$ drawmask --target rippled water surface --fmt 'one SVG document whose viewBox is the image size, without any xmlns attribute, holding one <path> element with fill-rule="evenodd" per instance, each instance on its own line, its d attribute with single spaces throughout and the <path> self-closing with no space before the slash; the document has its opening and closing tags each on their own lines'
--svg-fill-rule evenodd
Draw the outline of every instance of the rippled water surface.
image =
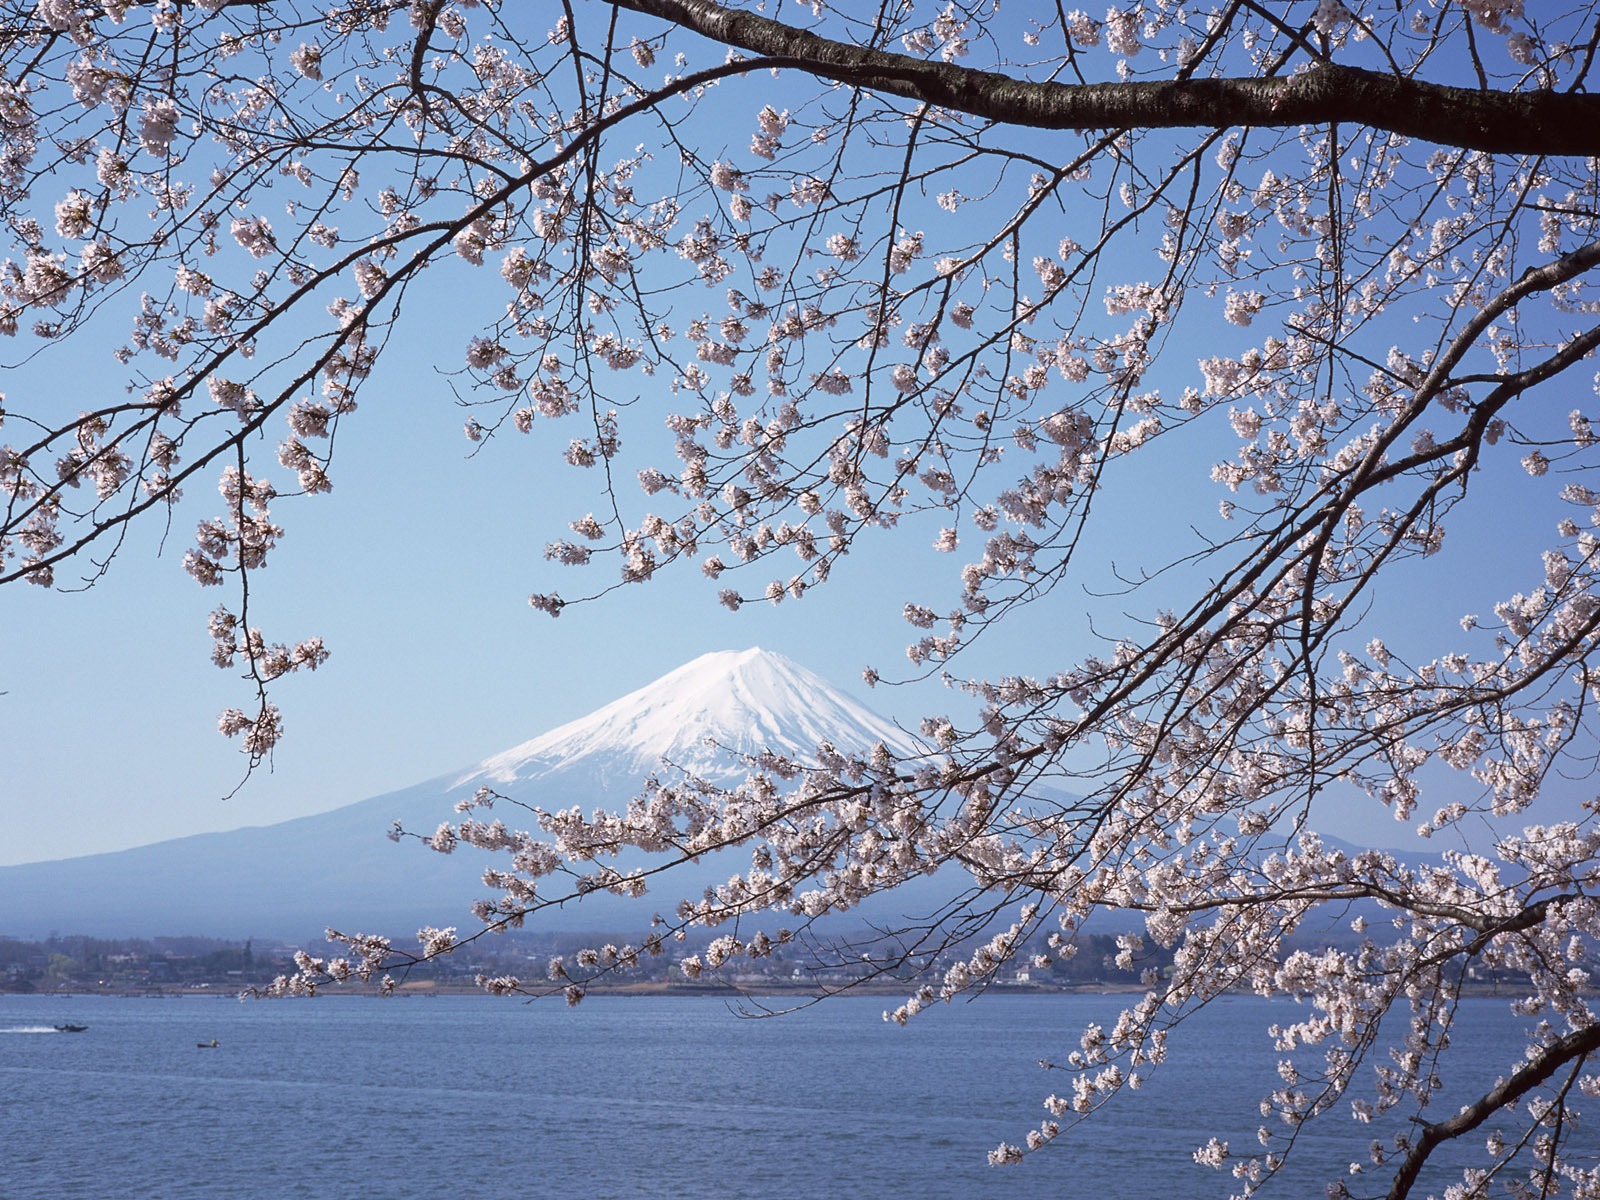
<svg viewBox="0 0 1600 1200">
<path fill-rule="evenodd" d="M 1013 1169 L 988 1168 L 984 1153 L 1002 1140 L 1018 1141 L 1045 1115 L 1039 1101 L 1069 1081 L 1039 1068 L 1039 1058 L 1064 1059 L 1086 1021 L 1114 1022 L 1122 997 L 1002 995 L 933 1010 L 902 1030 L 879 1019 L 888 998 L 843 998 L 777 1019 L 741 1020 L 723 1000 L 703 997 L 589 998 L 576 1010 L 471 997 L 238 1003 L 226 1000 L 0 997 L 0 1200 L 125 1196 L 169 1200 L 275 1196 L 425 1198 L 466 1196 L 969 1200 L 975 1197 L 1081 1197 L 1105 1200 L 1226 1196 L 1229 1179 L 1192 1163 L 1192 1150 L 1214 1134 L 1253 1148 L 1257 1100 L 1272 1086 L 1275 1055 L 1261 1031 L 1294 1008 L 1242 997 L 1215 1005 L 1152 1083 L 1071 1139 Z M 1299 1170 L 1267 1194 L 1310 1198 L 1369 1142 L 1374 1132 L 1342 1119 L 1306 1136 Z M 1490 1077 L 1507 1066 L 1520 1043 L 1503 1001 L 1468 1001 L 1456 1036 L 1461 1062 Z M 51 1032 L 56 1023 L 88 1024 L 80 1035 Z"/>
</svg>

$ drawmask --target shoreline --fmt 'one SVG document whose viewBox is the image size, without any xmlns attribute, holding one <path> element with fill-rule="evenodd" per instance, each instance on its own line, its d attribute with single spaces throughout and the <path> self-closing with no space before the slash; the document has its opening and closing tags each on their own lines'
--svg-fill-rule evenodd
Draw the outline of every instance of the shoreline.
<svg viewBox="0 0 1600 1200">
<path fill-rule="evenodd" d="M 604 997 L 710 997 L 783 996 L 815 998 L 856 995 L 864 996 L 905 997 L 919 985 L 896 986 L 880 983 L 840 988 L 826 993 L 802 986 L 715 984 L 684 986 L 670 983 L 648 982 L 635 984 L 599 985 L 585 988 L 585 999 Z M 0 991 L 0 1003 L 12 999 L 41 1000 L 84 998 L 131 999 L 160 999 L 210 998 L 237 1001 L 249 994 L 221 987 L 178 988 L 73 989 L 58 991 L 14 992 Z M 473 984 L 422 982 L 398 985 L 386 998 L 376 984 L 327 985 L 319 988 L 314 998 L 346 997 L 384 999 L 452 997 L 500 998 Z M 1116 986 L 1072 988 L 1021 987 L 1012 985 L 989 989 L 981 994 L 1007 996 L 1142 995 L 1145 988 Z M 559 998 L 561 988 L 556 986 L 547 996 Z M 526 994 L 516 993 L 512 998 L 527 1000 Z"/>
<path fill-rule="evenodd" d="M 640 998 L 671 997 L 747 998 L 768 997 L 821 1000 L 843 997 L 904 997 L 921 985 L 916 980 L 899 983 L 880 981 L 822 991 L 814 987 L 776 983 L 677 983 L 660 980 L 586 987 L 584 999 L 607 997 Z M 235 1002 L 250 999 L 271 999 L 224 986 L 203 986 L 182 988 L 117 988 L 22 992 L 0 990 L 0 1004 L 11 1000 L 126 999 L 220 999 Z M 462 997 L 503 999 L 472 983 L 417 981 L 399 984 L 387 995 L 375 984 L 354 983 L 321 987 L 313 998 L 391 999 Z M 963 1000 L 982 997 L 1099 996 L 1142 996 L 1149 989 L 1135 985 L 1107 983 L 1057 987 L 1034 985 L 1000 984 L 962 996 Z M 1520 988 L 1471 983 L 1460 990 L 1460 999 L 1514 999 L 1523 994 Z M 538 997 L 517 993 L 510 997 L 524 1001 L 537 998 L 557 999 L 561 988 L 551 984 L 553 990 Z M 1242 989 L 1224 992 L 1221 998 L 1261 998 L 1253 991 Z M 1268 999 L 1293 999 L 1283 994 Z"/>
</svg>

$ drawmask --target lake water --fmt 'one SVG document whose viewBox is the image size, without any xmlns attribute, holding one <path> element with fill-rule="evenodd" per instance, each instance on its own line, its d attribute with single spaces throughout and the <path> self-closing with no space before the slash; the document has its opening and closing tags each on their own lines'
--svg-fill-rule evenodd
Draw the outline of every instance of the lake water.
<svg viewBox="0 0 1600 1200">
<path fill-rule="evenodd" d="M 1271 1088 L 1276 1056 L 1262 1031 L 1293 1006 L 1243 997 L 1215 1004 L 1146 1088 L 1020 1167 L 988 1168 L 985 1153 L 1002 1140 L 1017 1142 L 1045 1115 L 1039 1101 L 1070 1086 L 1065 1073 L 1041 1071 L 1039 1058 L 1065 1059 L 1086 1020 L 1114 1021 L 1121 997 L 1013 995 L 936 1008 L 901 1030 L 880 1020 L 889 997 L 844 997 L 779 1019 L 741 1020 L 720 998 L 593 996 L 575 1010 L 474 997 L 339 998 L 242 1004 L 224 999 L 0 998 L 0 1199 L 131 1196 L 147 1200 L 217 1200 L 247 1197 L 548 1197 L 970 1200 L 975 1197 L 1085 1197 L 1094 1200 L 1225 1196 L 1231 1179 L 1192 1162 L 1191 1151 L 1214 1133 L 1252 1150 L 1258 1098 Z M 1266 1194 L 1312 1198 L 1375 1134 L 1341 1117 L 1304 1136 L 1299 1167 Z M 1466 1002 L 1451 1055 L 1483 1078 L 1504 1069 L 1520 1045 L 1504 1000 Z M 28 1032 L 60 1023 L 88 1024 L 83 1034 Z"/>
</svg>

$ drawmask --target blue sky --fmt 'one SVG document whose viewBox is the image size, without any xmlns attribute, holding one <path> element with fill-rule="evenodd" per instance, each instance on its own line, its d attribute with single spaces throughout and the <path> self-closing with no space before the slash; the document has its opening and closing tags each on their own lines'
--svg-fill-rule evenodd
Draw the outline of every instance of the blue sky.
<svg viewBox="0 0 1600 1200">
<path fill-rule="evenodd" d="M 332 654 L 324 668 L 273 685 L 288 731 L 273 760 L 229 799 L 245 767 L 237 745 L 215 732 L 218 712 L 251 699 L 247 685 L 210 665 L 206 616 L 217 603 L 237 603 L 227 587 L 201 589 L 181 569 L 197 521 L 220 513 L 222 503 L 210 485 L 190 487 L 168 530 L 149 523 L 133 531 L 106 576 L 86 591 L 14 586 L 0 590 L 0 752 L 6 781 L 0 804 L 10 834 L 0 846 L 0 864 L 99 852 L 196 832 L 265 823 L 337 807 L 472 763 L 599 706 L 707 651 L 756 645 L 779 651 L 853 692 L 886 715 L 908 720 L 961 702 L 939 684 L 867 692 L 859 671 L 872 663 L 888 677 L 906 672 L 905 582 L 930 563 L 947 582 L 953 558 L 923 553 L 932 535 L 878 536 L 845 561 L 828 586 L 777 607 L 758 602 L 732 614 L 716 602 L 718 587 L 693 569 L 672 571 L 551 619 L 526 605 L 529 592 L 557 588 L 570 595 L 615 576 L 610 562 L 578 575 L 542 559 L 543 545 L 598 502 L 598 478 L 559 461 L 570 430 L 546 426 L 527 439 L 509 432 L 474 451 L 461 432 L 465 416 L 436 366 L 454 366 L 466 336 L 440 330 L 458 308 L 447 301 L 432 309 L 411 302 L 410 330 L 434 330 L 437 340 L 399 339 L 361 395 L 359 410 L 340 427 L 331 495 L 279 500 L 272 511 L 287 533 L 252 586 L 252 617 L 274 641 L 323 635 Z M 94 370 L 95 346 L 72 394 L 52 402 L 83 408 L 91 378 L 109 392 L 122 386 L 115 368 Z M 16 408 L 33 389 L 61 391 L 45 369 L 10 371 L 6 383 Z M 654 430 L 674 401 L 646 396 L 629 416 Z"/>
<path fill-rule="evenodd" d="M 428 347 L 414 343 L 391 358 L 363 393 L 360 409 L 341 430 L 332 495 L 280 502 L 275 511 L 288 532 L 254 587 L 252 603 L 270 637 L 287 640 L 321 633 L 333 654 L 323 670 L 274 685 L 289 730 L 272 763 L 224 801 L 243 773 L 237 747 L 214 732 L 218 711 L 249 698 L 236 678 L 209 665 L 205 615 L 225 594 L 196 586 L 180 568 L 195 522 L 221 507 L 210 489 L 191 489 L 168 535 L 148 524 L 127 542 L 106 578 L 82 593 L 11 587 L 0 593 L 0 757 L 7 779 L 0 805 L 9 830 L 0 863 L 70 856 L 319 812 L 443 773 L 543 732 L 708 651 L 759 644 L 793 657 L 893 718 L 912 723 L 923 711 L 959 711 L 962 701 L 936 682 L 867 692 L 858 674 L 869 663 L 889 676 L 909 671 L 902 652 L 911 632 L 899 614 L 908 597 L 947 606 L 963 555 L 932 555 L 916 530 L 874 536 L 804 600 L 726 611 L 697 571 L 672 571 L 551 619 L 528 608 L 526 594 L 556 585 L 573 595 L 577 578 L 542 560 L 543 542 L 593 504 L 593 477 L 562 466 L 550 444 L 513 435 L 491 441 L 474 457 L 460 431 L 463 414 L 428 363 Z M 966 670 L 1053 671 L 1090 648 L 1087 616 L 1149 611 L 1145 599 L 1094 598 L 1114 560 L 1125 571 L 1172 543 L 1172 501 L 1204 523 L 1223 493 L 1185 437 L 1101 498 L 1098 535 L 1079 578 L 978 646 Z M 1507 563 L 1534 578 L 1538 554 L 1519 526 L 1488 521 L 1451 535 L 1443 564 L 1454 587 L 1395 588 L 1385 637 L 1433 641 L 1432 632 L 1506 592 Z M 1539 502 L 1549 485 L 1522 478 L 1508 455 L 1478 511 Z M 1395 845 L 1408 840 L 1405 827 L 1361 819 L 1333 824 Z"/>
<path fill-rule="evenodd" d="M 549 586 L 557 570 L 540 557 L 545 539 L 561 531 L 551 477 L 563 468 L 547 448 L 506 437 L 468 461 L 459 409 L 425 387 L 389 390 L 380 374 L 341 434 L 332 495 L 279 503 L 287 534 L 253 589 L 252 604 L 269 636 L 289 640 L 320 633 L 332 652 L 321 671 L 274 685 L 289 733 L 272 762 L 226 802 L 244 767 L 236 746 L 214 731 L 218 711 L 249 699 L 242 683 L 209 665 L 205 615 L 226 595 L 196 586 L 180 568 L 196 521 L 220 506 L 213 494 L 189 495 L 163 550 L 152 526 L 130 539 L 105 580 L 77 595 L 13 586 L 0 595 L 0 761 L 5 762 L 4 810 L 9 830 L 0 861 L 15 862 L 117 848 L 192 832 L 273 821 L 338 806 L 472 762 L 584 713 L 708 650 L 759 644 L 791 656 L 859 694 L 863 664 L 903 665 L 902 598 L 874 572 L 850 570 L 803 602 L 726 612 L 699 573 L 676 572 L 551 619 L 527 607 L 528 592 Z M 898 693 L 883 690 L 869 700 L 887 713 L 911 714 Z"/>
<path fill-rule="evenodd" d="M 907 672 L 905 601 L 949 609 L 964 556 L 929 552 L 936 521 L 866 536 L 825 587 L 776 607 L 751 603 L 735 615 L 718 606 L 713 585 L 690 566 L 548 619 L 525 604 L 530 591 L 580 592 L 615 568 L 607 562 L 578 577 L 542 560 L 543 545 L 598 502 L 598 479 L 559 462 L 570 429 L 540 426 L 530 439 L 508 433 L 471 455 L 448 379 L 434 369 L 456 367 L 472 327 L 464 319 L 499 281 L 452 265 L 435 271 L 407 302 L 406 324 L 340 431 L 331 496 L 281 501 L 273 512 L 288 532 L 252 589 L 253 616 L 273 641 L 323 635 L 333 656 L 321 671 L 274 685 L 288 732 L 273 761 L 232 797 L 244 760 L 214 729 L 219 710 L 251 699 L 246 685 L 209 665 L 206 614 L 231 593 L 198 588 L 180 567 L 196 523 L 221 509 L 211 484 L 194 484 L 168 530 L 148 524 L 133 532 L 104 579 L 82 594 L 14 586 L 0 591 L 0 810 L 10 835 L 0 847 L 0 864 L 108 850 L 195 832 L 269 822 L 336 807 L 468 764 L 582 714 L 708 650 L 760 645 L 786 654 L 902 722 L 962 705 L 936 682 L 866 694 L 858 674 L 869 663 L 890 677 Z M 1157 567 L 1187 547 L 1188 525 L 1212 526 L 1224 489 L 1208 480 L 1210 465 L 1238 446 L 1219 420 L 1209 433 L 1184 430 L 1113 474 L 1074 579 L 977 646 L 956 668 L 967 673 L 1053 672 L 1096 648 L 1088 620 L 1116 632 L 1124 612 L 1147 617 L 1161 593 L 1125 599 L 1105 594 L 1116 568 Z M 1540 577 L 1537 542 L 1556 519 L 1553 480 L 1529 481 L 1509 446 L 1492 455 L 1472 504 L 1477 523 L 1455 522 L 1441 559 L 1389 582 L 1380 601 L 1384 637 L 1415 662 L 1447 648 L 1434 635 Z M 86 347 L 75 343 L 5 372 L 4 389 L 15 412 L 39 402 L 69 414 L 121 389 L 124 373 L 109 358 L 121 329 Z M 616 376 L 630 439 L 683 403 L 644 391 L 652 381 Z M 1161 372 L 1170 393 L 1195 380 L 1195 358 L 1219 351 L 1215 331 L 1174 336 Z M 1375 840 L 1403 842 L 1405 829 L 1359 817 L 1345 824 L 1346 834 L 1370 826 Z M 32 351 L 26 336 L 3 348 L 8 357 Z M 944 220 L 930 203 L 911 225 Z M 1241 346 L 1262 331 L 1224 330 Z M 765 577 L 736 581 L 753 594 Z M 1069 226 L 1034 231 L 1048 241 Z"/>
<path fill-rule="evenodd" d="M 730 614 L 697 570 L 672 570 L 551 619 L 527 607 L 527 593 L 555 588 L 570 596 L 613 576 L 609 562 L 575 573 L 542 560 L 543 544 L 599 502 L 597 477 L 559 462 L 568 429 L 546 426 L 489 440 L 475 455 L 460 430 L 465 415 L 436 366 L 453 367 L 466 334 L 449 326 L 464 308 L 435 286 L 436 309 L 410 302 L 410 336 L 396 341 L 340 432 L 331 495 L 280 500 L 273 513 L 288 531 L 251 591 L 255 618 L 274 641 L 321 634 L 332 654 L 324 669 L 273 685 L 288 732 L 273 761 L 226 800 L 243 774 L 243 757 L 214 728 L 220 709 L 249 701 L 246 685 L 209 665 L 205 615 L 229 593 L 197 586 L 180 567 L 196 522 L 221 510 L 211 487 L 191 487 L 168 530 L 148 524 L 134 532 L 101 582 L 81 593 L 14 586 L 0 591 L 0 753 L 6 782 L 0 805 L 10 835 L 0 847 L 0 864 L 111 850 L 196 832 L 260 824 L 330 809 L 463 766 L 581 715 L 707 651 L 758 645 L 783 653 L 858 695 L 885 715 L 913 725 L 923 712 L 962 712 L 964 701 L 936 681 L 866 692 L 859 671 L 870 663 L 890 678 L 911 673 L 902 652 L 913 631 L 900 616 L 908 598 L 948 609 L 963 556 L 928 551 L 937 522 L 868 536 L 825 586 L 777 607 L 756 602 Z M 1237 445 L 1226 431 L 1196 439 L 1188 430 L 1138 457 L 1142 465 L 1112 474 L 1075 579 L 983 640 L 956 668 L 967 673 L 1050 672 L 1095 649 L 1088 618 L 1114 630 L 1122 613 L 1148 614 L 1156 596 L 1108 597 L 1113 571 L 1157 565 L 1188 540 L 1187 522 L 1211 526 L 1224 489 L 1208 480 L 1210 463 Z M 1498 522 L 1495 511 L 1533 512 L 1550 505 L 1551 481 L 1527 479 L 1508 446 L 1485 467 L 1473 525 L 1457 521 L 1441 558 L 1386 585 L 1383 636 L 1414 660 L 1439 651 L 1438 633 L 1540 576 L 1526 521 Z M 1368 815 L 1328 822 L 1330 830 L 1403 845 L 1408 828 Z M 645 394 L 627 414 L 637 439 L 682 402 Z M 87 386 L 120 387 L 115 368 L 94 374 L 92 360 L 63 405 L 85 406 Z M 14 405 L 32 389 L 57 386 L 41 367 L 7 373 Z M 1201 348 L 1175 339 L 1163 369 L 1186 381 Z"/>
</svg>

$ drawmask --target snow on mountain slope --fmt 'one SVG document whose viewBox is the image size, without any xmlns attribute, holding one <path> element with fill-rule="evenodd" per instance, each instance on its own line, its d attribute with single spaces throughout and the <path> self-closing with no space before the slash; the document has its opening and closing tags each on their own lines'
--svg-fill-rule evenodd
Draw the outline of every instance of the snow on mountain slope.
<svg viewBox="0 0 1600 1200">
<path fill-rule="evenodd" d="M 825 741 L 844 751 L 868 750 L 879 740 L 901 756 L 917 754 L 916 744 L 903 732 L 783 655 L 754 649 L 708 653 L 588 715 L 481 762 L 457 780 L 454 786 L 496 786 L 570 773 L 586 775 L 605 783 L 638 782 L 665 760 L 680 769 L 710 777 L 728 774 L 736 761 L 732 756 L 769 750 L 804 757 Z"/>
<path fill-rule="evenodd" d="M 325 926 L 408 935 L 421 924 L 470 924 L 469 902 L 485 893 L 480 873 L 499 860 L 466 848 L 446 857 L 385 836 L 394 819 L 423 834 L 454 817 L 454 803 L 486 784 L 528 805 L 591 807 L 624 803 L 665 757 L 708 778 L 743 776 L 737 760 L 707 745 L 707 739 L 738 753 L 768 749 L 804 758 L 824 740 L 843 750 L 867 750 L 880 739 L 901 754 L 916 754 L 916 744 L 891 724 L 783 656 L 754 649 L 705 655 L 612 704 L 463 770 L 325 813 L 272 825 L 167 841 L 116 853 L 0 868 L 0 935 L 35 937 L 54 931 L 112 936 L 179 935 L 317 937 Z M 598 894 L 550 915 L 545 927 L 566 930 L 627 929 L 647 920 L 652 907 Z M 704 879 L 681 872 L 663 883 L 657 906 L 693 895 L 734 868 L 713 856 L 700 865 Z M 495 813 L 515 825 L 519 809 Z"/>
</svg>

